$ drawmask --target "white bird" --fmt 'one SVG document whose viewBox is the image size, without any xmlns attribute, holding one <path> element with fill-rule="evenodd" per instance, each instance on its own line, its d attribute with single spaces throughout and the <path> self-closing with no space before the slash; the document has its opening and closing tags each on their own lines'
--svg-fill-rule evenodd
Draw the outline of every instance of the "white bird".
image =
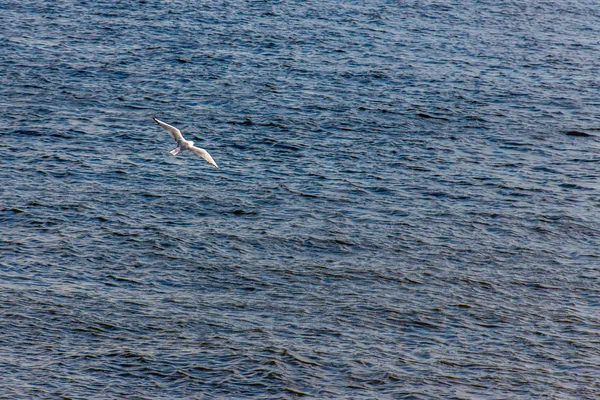
<svg viewBox="0 0 600 400">
<path fill-rule="evenodd" d="M 184 139 L 181 133 L 178 129 L 163 122 L 155 118 L 152 119 L 156 122 L 167 131 L 172 138 L 177 142 L 177 148 L 176 148 L 169 152 L 174 156 L 183 151 L 188 150 L 195 154 L 200 156 L 215 167 L 218 168 L 217 164 L 214 161 L 210 154 L 205 150 L 201 148 L 195 147 L 193 141 L 189 141 Z"/>
</svg>

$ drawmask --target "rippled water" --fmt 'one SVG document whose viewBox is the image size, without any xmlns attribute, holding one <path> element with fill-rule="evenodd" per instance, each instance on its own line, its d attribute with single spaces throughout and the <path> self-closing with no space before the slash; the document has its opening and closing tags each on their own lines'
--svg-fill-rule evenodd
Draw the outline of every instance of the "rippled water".
<svg viewBox="0 0 600 400">
<path fill-rule="evenodd" d="M 262 2 L 234 0 L 202 2 L 10 1 L 0 3 L 0 322 L 0 398 L 28 398 L 313 398 L 600 398 L 600 250 L 600 119 L 600 9 L 595 1 L 353 1 Z M 170 122 L 212 154 L 220 170 L 190 154 L 168 155 L 174 144 L 150 117 Z"/>
</svg>

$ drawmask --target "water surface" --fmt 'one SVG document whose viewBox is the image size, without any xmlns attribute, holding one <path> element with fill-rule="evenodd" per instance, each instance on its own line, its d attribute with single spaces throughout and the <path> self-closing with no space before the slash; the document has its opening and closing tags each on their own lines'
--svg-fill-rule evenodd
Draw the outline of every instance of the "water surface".
<svg viewBox="0 0 600 400">
<path fill-rule="evenodd" d="M 208 2 L 10 1 L 0 4 L 0 154 L 0 398 L 127 398 L 131 399 L 294 398 L 428 399 L 451 398 L 596 398 L 600 396 L 599 287 L 600 66 L 600 13 L 594 1 L 406 1 Z M 220 169 L 190 154 L 168 155 L 175 143 L 152 120 L 153 115 L 180 128 L 185 136 L 210 152 Z"/>
</svg>

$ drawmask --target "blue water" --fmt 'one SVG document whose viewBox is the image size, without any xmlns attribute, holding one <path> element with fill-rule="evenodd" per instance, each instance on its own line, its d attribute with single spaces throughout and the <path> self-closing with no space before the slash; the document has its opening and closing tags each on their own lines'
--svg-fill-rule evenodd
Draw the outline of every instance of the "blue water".
<svg viewBox="0 0 600 400">
<path fill-rule="evenodd" d="M 600 398 L 600 80 L 600 8 L 595 1 L 322 0 L 301 2 L 215 1 L 2 1 L 0 8 L 0 399 L 350 398 L 355 399 Z M 180 128 L 185 136 L 210 152 L 220 169 L 189 153 L 171 156 L 175 143 L 152 120 L 153 116 Z"/>
</svg>

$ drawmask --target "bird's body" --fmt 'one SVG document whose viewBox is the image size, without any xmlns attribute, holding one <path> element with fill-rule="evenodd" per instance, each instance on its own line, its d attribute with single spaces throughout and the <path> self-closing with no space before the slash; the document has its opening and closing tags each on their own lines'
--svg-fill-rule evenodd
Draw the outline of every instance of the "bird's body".
<svg viewBox="0 0 600 400">
<path fill-rule="evenodd" d="M 174 156 L 183 151 L 190 151 L 195 154 L 200 156 L 215 167 L 218 168 L 217 164 L 214 161 L 208 152 L 205 150 L 194 146 L 194 141 L 189 141 L 184 139 L 181 133 L 178 129 L 163 122 L 155 118 L 152 119 L 156 122 L 167 131 L 172 138 L 177 142 L 177 148 L 176 148 L 169 152 Z"/>
</svg>

